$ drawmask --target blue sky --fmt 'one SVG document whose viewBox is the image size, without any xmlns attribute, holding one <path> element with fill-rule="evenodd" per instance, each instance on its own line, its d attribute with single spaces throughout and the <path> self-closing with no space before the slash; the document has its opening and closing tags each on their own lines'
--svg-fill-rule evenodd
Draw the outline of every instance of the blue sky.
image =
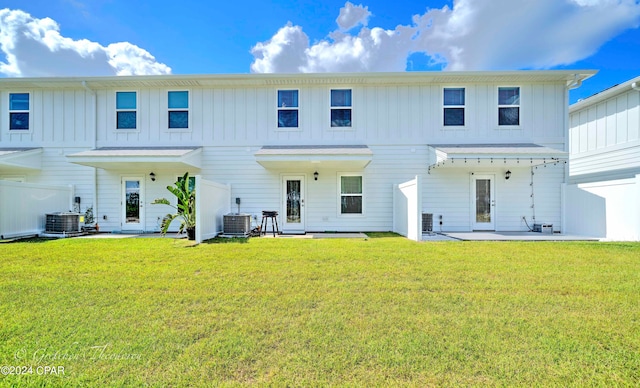
<svg viewBox="0 0 640 388">
<path fill-rule="evenodd" d="M 246 0 L 242 3 L 193 1 L 49 0 L 0 0 L 0 72 L 0 76 L 45 76 L 155 74 L 186 74 L 282 72 L 445 70 L 598 69 L 598 74 L 570 94 L 572 102 L 640 75 L 640 0 L 556 0 L 356 1 L 264 1 Z"/>
</svg>

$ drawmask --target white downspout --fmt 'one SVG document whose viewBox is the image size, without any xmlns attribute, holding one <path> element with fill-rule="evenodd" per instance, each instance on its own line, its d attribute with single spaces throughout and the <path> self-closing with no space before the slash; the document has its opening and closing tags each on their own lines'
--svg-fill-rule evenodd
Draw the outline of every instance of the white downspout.
<svg viewBox="0 0 640 388">
<path fill-rule="evenodd" d="M 97 95 L 95 91 L 90 88 L 83 79 L 82 86 L 92 95 L 94 106 L 94 111 L 93 130 L 93 134 L 92 145 L 93 149 L 97 148 Z M 98 185 L 97 168 L 93 166 L 93 191 L 94 197 L 93 202 L 93 210 L 94 218 L 97 225 L 98 223 Z"/>
<path fill-rule="evenodd" d="M 565 140 L 564 151 L 570 153 L 570 131 L 569 108 L 569 91 L 578 88 L 582 85 L 582 79 L 576 73 L 573 80 L 568 82 L 565 90 L 564 97 L 565 102 L 564 105 L 565 109 L 564 116 L 564 138 Z M 560 199 L 561 203 L 560 226 L 561 233 L 567 233 L 566 228 L 567 224 L 566 215 L 567 214 L 566 209 L 567 204 L 566 197 L 566 189 L 570 176 L 570 164 L 565 162 L 563 182 L 561 186 L 561 197 Z"/>
</svg>

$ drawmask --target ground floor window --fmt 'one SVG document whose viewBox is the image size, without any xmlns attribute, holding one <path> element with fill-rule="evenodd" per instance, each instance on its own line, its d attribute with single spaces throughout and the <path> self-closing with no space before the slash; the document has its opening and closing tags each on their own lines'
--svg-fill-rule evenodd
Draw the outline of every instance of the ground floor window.
<svg viewBox="0 0 640 388">
<path fill-rule="evenodd" d="M 363 214 L 363 180 L 361 175 L 340 175 L 340 214 Z"/>
</svg>

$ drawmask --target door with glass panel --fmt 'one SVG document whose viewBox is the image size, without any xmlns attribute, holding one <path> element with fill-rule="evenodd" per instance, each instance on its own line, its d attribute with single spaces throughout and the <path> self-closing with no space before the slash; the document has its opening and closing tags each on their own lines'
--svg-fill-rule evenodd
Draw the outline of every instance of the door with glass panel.
<svg viewBox="0 0 640 388">
<path fill-rule="evenodd" d="M 124 177 L 122 180 L 122 230 L 133 230 L 140 231 L 144 230 L 143 224 L 144 222 L 144 207 L 143 188 L 144 180 L 140 177 Z"/>
<path fill-rule="evenodd" d="M 495 230 L 495 204 L 494 181 L 495 180 L 493 175 L 474 175 L 472 182 L 473 212 L 473 230 Z"/>
<path fill-rule="evenodd" d="M 282 231 L 285 233 L 305 233 L 305 181 L 304 176 L 297 175 L 295 176 L 283 176 L 282 184 L 283 198 L 282 209 L 284 210 L 280 217 L 282 221 Z"/>
</svg>

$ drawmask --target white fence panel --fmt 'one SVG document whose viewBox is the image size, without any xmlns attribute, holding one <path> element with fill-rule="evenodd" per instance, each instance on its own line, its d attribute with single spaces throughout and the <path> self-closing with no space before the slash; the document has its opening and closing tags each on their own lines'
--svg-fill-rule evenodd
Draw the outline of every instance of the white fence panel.
<svg viewBox="0 0 640 388">
<path fill-rule="evenodd" d="M 393 198 L 394 202 L 393 225 L 393 231 L 415 241 L 421 241 L 422 237 L 421 226 L 421 211 L 422 207 L 421 200 L 422 196 L 420 192 L 421 184 L 418 175 L 413 180 L 394 186 L 394 193 Z"/>
<path fill-rule="evenodd" d="M 207 239 L 213 238 L 223 231 L 223 215 L 230 213 L 231 189 L 229 185 L 225 185 L 202 179 L 200 175 L 196 175 L 195 187 L 196 191 L 196 242 L 199 243 Z"/>
<path fill-rule="evenodd" d="M 636 178 L 569 185 L 566 189 L 566 221 L 568 233 L 596 237 L 612 241 L 640 241 L 640 174 Z"/>
<path fill-rule="evenodd" d="M 0 238 L 9 238 L 43 233 L 45 226 L 47 213 L 62 212 L 70 211 L 73 207 L 72 203 L 74 192 L 73 186 L 55 186 L 16 182 L 0 180 Z"/>
</svg>

